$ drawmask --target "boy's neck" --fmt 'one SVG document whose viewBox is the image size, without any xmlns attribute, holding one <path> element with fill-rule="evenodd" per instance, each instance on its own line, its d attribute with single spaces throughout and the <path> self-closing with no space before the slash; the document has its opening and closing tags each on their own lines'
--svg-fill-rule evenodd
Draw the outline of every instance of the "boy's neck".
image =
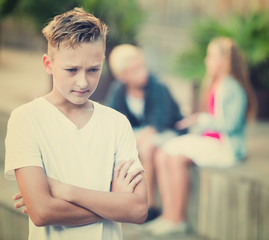
<svg viewBox="0 0 269 240">
<path fill-rule="evenodd" d="M 52 92 L 45 96 L 45 97 L 47 100 L 61 111 L 66 113 L 76 111 L 80 111 L 84 110 L 85 111 L 92 110 L 93 108 L 93 103 L 90 101 L 85 102 L 85 103 L 80 105 L 74 104 L 69 101 L 66 99 L 62 99 L 55 97 L 53 93 Z"/>
<path fill-rule="evenodd" d="M 130 87 L 128 88 L 127 89 L 127 94 L 130 95 L 135 98 L 144 98 L 144 89 L 142 88 L 136 88 Z"/>
<path fill-rule="evenodd" d="M 57 100 L 58 99 L 54 97 L 49 94 L 45 96 L 44 97 L 44 98 L 57 108 L 63 115 L 67 118 L 79 129 L 83 128 L 90 120 L 94 111 L 94 106 L 93 104 L 89 99 L 85 104 L 81 105 L 76 105 L 66 100 L 66 102 Z"/>
</svg>

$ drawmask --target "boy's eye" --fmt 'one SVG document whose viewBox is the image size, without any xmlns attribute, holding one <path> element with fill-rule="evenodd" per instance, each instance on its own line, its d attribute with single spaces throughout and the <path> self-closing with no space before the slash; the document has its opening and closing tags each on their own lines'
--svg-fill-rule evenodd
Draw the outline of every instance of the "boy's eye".
<svg viewBox="0 0 269 240">
<path fill-rule="evenodd" d="M 92 68 L 87 71 L 91 72 L 95 72 L 99 71 L 99 68 Z"/>
<path fill-rule="evenodd" d="M 69 68 L 71 69 L 67 69 L 65 70 L 71 73 L 74 73 L 78 70 L 75 68 Z"/>
</svg>

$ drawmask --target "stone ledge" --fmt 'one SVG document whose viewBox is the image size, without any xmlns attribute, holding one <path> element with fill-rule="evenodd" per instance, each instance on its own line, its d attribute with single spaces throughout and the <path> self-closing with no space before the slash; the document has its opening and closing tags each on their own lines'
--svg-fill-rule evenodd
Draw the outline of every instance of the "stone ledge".
<svg viewBox="0 0 269 240">
<path fill-rule="evenodd" d="M 194 232 L 198 235 L 208 239 L 229 240 L 247 239 L 252 240 L 265 240 L 269 238 L 269 231 L 268 227 L 269 221 L 269 217 L 267 213 L 269 212 L 269 181 L 268 177 L 269 173 L 269 164 L 265 161 L 258 160 L 254 162 L 248 160 L 246 163 L 232 168 L 224 169 L 209 168 L 197 169 L 193 175 L 193 187 L 188 208 L 188 220 Z"/>
<path fill-rule="evenodd" d="M 20 210 L 17 210 L 13 207 L 14 203 L 12 200 L 12 196 L 19 191 L 16 181 L 8 181 L 4 179 L 3 174 L 3 169 L 0 169 L 0 206 L 0 240 L 26 240 L 28 237 L 28 217 L 20 212 Z"/>
</svg>

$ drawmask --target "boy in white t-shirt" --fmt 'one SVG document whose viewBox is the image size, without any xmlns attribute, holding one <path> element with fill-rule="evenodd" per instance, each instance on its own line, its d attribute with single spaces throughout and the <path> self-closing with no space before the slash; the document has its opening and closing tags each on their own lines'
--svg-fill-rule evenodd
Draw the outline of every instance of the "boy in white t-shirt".
<svg viewBox="0 0 269 240">
<path fill-rule="evenodd" d="M 29 239 L 99 239 L 122 239 L 121 227 L 118 222 L 143 223 L 147 214 L 147 193 L 145 177 L 137 155 L 136 141 L 128 121 L 125 116 L 116 111 L 88 99 L 94 92 L 98 84 L 104 60 L 106 35 L 107 29 L 106 25 L 92 15 L 87 13 L 81 7 L 57 16 L 42 30 L 48 42 L 48 54 L 43 55 L 43 62 L 45 69 L 53 78 L 53 89 L 48 95 L 36 99 L 18 108 L 12 112 L 8 125 L 6 140 L 6 151 L 5 176 L 9 179 L 16 178 L 21 192 L 14 197 L 20 200 L 15 207 L 27 207 L 22 211 L 29 214 Z"/>
</svg>

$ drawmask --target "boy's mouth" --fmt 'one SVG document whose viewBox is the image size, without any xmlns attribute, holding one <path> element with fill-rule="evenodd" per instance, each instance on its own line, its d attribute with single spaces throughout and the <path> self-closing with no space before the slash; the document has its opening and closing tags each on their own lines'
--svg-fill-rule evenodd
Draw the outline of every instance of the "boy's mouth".
<svg viewBox="0 0 269 240">
<path fill-rule="evenodd" d="M 80 95 L 87 94 L 85 93 L 91 92 L 89 90 L 79 91 L 73 90 L 71 91 Z"/>
</svg>

